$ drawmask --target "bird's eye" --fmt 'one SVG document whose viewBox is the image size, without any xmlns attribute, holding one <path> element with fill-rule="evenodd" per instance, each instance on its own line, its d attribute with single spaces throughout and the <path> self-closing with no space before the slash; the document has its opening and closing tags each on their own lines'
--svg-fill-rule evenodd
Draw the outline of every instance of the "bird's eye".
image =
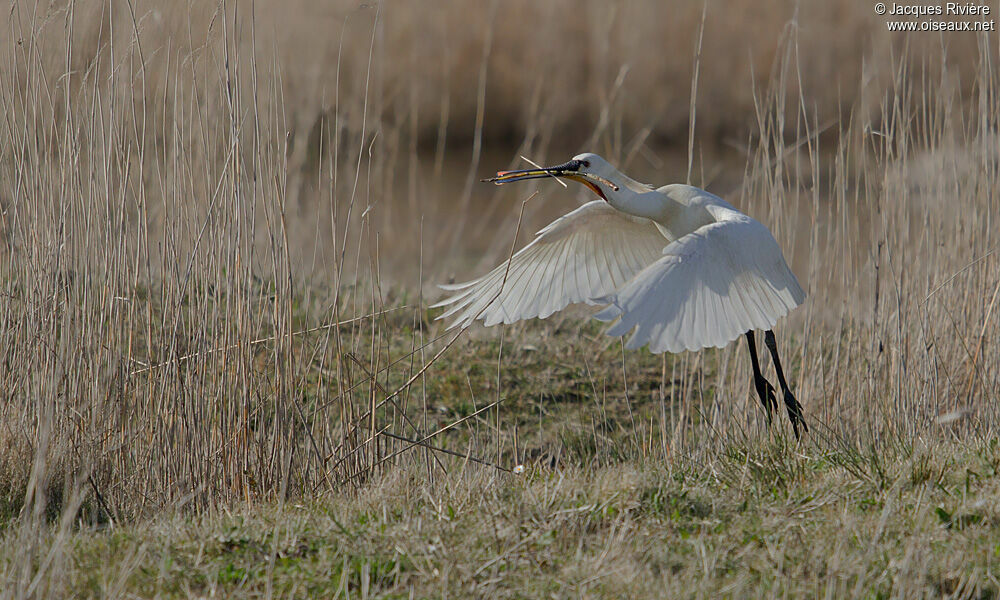
<svg viewBox="0 0 1000 600">
<path fill-rule="evenodd" d="M 590 165 L 590 161 L 586 160 L 583 160 L 582 162 L 582 166 L 587 167 L 591 166 Z"/>
</svg>

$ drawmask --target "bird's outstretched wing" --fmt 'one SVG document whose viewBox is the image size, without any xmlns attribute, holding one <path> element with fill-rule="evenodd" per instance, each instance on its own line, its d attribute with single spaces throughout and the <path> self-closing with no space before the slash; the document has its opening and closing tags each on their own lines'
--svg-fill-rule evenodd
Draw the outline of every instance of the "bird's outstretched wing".
<svg viewBox="0 0 1000 600">
<path fill-rule="evenodd" d="M 594 317 L 606 321 L 619 320 L 607 331 L 608 335 L 622 336 L 636 329 L 627 344 L 628 349 L 648 345 L 651 352 L 695 350 L 710 346 L 723 347 L 750 329 L 770 330 L 779 318 L 804 301 L 805 293 L 788 267 L 774 238 L 762 224 L 743 215 L 737 218 L 705 225 L 665 247 L 661 258 L 647 267 L 616 293 L 601 299 L 611 305 Z"/>
<path fill-rule="evenodd" d="M 456 293 L 432 307 L 451 307 L 437 319 L 455 318 L 449 328 L 468 325 L 476 318 L 484 320 L 487 326 L 536 317 L 545 318 L 572 303 L 586 302 L 592 304 L 595 298 L 611 294 L 660 256 L 668 242 L 652 221 L 620 213 L 601 199 L 588 203 L 556 220 L 538 232 L 537 237 L 512 257 L 508 273 L 506 261 L 481 278 L 461 284 L 439 286 Z"/>
</svg>

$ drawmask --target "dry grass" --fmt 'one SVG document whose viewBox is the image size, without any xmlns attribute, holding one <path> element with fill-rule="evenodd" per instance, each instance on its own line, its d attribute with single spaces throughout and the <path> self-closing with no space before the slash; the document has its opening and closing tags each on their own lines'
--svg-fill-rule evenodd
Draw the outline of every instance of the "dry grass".
<svg viewBox="0 0 1000 600">
<path fill-rule="evenodd" d="M 865 8 L 830 3 L 707 11 L 697 81 L 690 82 L 701 5 L 671 11 L 653 3 L 603 4 L 494 3 L 480 14 L 443 4 L 279 8 L 268 3 L 192 7 L 194 12 L 85 2 L 12 6 L 0 61 L 0 348 L 1 513 L 5 596 L 75 595 L 350 594 L 535 596 L 540 595 L 840 595 L 995 597 L 998 399 L 1000 388 L 1000 255 L 996 247 L 1000 106 L 996 35 L 891 37 Z M 666 357 L 625 353 L 580 311 L 493 331 L 475 328 L 453 339 L 424 308 L 433 283 L 507 257 L 518 223 L 508 206 L 531 189 L 495 191 L 470 182 L 522 153 L 562 158 L 584 141 L 643 179 L 660 183 L 690 175 L 772 227 L 811 298 L 781 326 L 779 345 L 813 433 L 795 446 L 784 423 L 768 429 L 753 397 L 742 346 Z M 564 191 L 543 187 L 552 199 L 527 202 L 521 232 L 568 208 Z M 697 95 L 692 156 L 669 167 L 656 160 L 687 142 L 692 89 Z M 503 473 L 520 462 L 529 465 L 524 478 Z"/>
<path fill-rule="evenodd" d="M 702 465 L 640 461 L 595 468 L 529 469 L 524 475 L 502 482 L 472 467 L 434 485 L 419 474 L 392 473 L 356 495 L 189 518 L 164 517 L 149 525 L 80 538 L 65 586 L 83 596 L 136 594 L 143 597 L 427 597 L 514 598 L 537 597 L 629 598 L 734 597 L 993 597 L 997 591 L 998 457 L 995 445 L 973 453 L 952 444 L 917 450 L 911 458 L 894 464 L 888 484 L 881 487 L 850 473 L 827 456 L 801 457 L 778 444 L 756 450 L 753 456 L 721 455 Z M 947 460 L 933 455 L 947 448 Z"/>
</svg>

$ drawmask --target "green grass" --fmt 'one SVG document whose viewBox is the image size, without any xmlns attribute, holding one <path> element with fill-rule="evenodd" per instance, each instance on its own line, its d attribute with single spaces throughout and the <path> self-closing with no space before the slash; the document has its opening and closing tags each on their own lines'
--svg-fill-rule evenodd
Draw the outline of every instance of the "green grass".
<svg viewBox="0 0 1000 600">
<path fill-rule="evenodd" d="M 568 319 L 507 328 L 501 375 L 501 455 L 495 455 L 495 416 L 490 412 L 442 434 L 431 442 L 508 468 L 523 462 L 525 471 L 517 475 L 441 453 L 430 463 L 415 449 L 358 485 L 291 496 L 285 502 L 253 500 L 196 512 L 180 510 L 125 523 L 89 520 L 86 511 L 64 531 L 55 508 L 39 534 L 37 552 L 7 555 L 0 569 L 13 574 L 27 557 L 36 565 L 54 551 L 61 575 L 43 579 L 42 594 L 82 597 L 338 597 L 342 598 L 531 597 L 930 597 L 995 598 L 1000 588 L 994 574 L 1000 569 L 1000 443 L 968 437 L 958 442 L 945 429 L 907 441 L 839 438 L 803 398 L 812 433 L 796 443 L 782 414 L 768 427 L 748 381 L 728 418 L 743 422 L 715 438 L 699 424 L 713 401 L 711 386 L 697 403 L 681 402 L 674 382 L 665 382 L 666 397 L 659 398 L 660 377 L 685 358 L 629 351 L 624 358 L 631 381 L 628 404 L 622 389 L 622 357 L 618 341 L 599 338 L 599 325 Z M 445 353 L 426 378 L 428 430 L 455 422 L 493 399 L 499 344 L 497 332 L 475 330 Z M 657 422 L 667 403 L 705 438 L 661 449 Z M 712 382 L 729 350 L 704 352 L 698 370 L 703 381 Z M 0 535 L 0 544 L 15 545 L 22 533 L 15 520 Z"/>
<path fill-rule="evenodd" d="M 164 516 L 140 525 L 74 531 L 66 547 L 66 573 L 60 583 L 80 597 L 136 595 L 142 597 L 446 597 L 707 597 L 941 597 L 993 598 L 999 590 L 995 575 L 1000 567 L 1000 515 L 998 511 L 1000 448 L 994 443 L 972 450 L 939 440 L 923 442 L 913 453 L 881 456 L 888 476 L 882 482 L 859 476 L 843 465 L 853 459 L 812 447 L 789 448 L 780 441 L 766 439 L 722 453 L 709 463 L 678 457 L 669 462 L 639 460 L 599 467 L 530 467 L 521 475 L 499 474 L 453 460 L 450 473 L 428 481 L 420 470 L 398 470 L 356 491 L 325 496 L 312 502 L 245 506 L 194 517 Z"/>
</svg>

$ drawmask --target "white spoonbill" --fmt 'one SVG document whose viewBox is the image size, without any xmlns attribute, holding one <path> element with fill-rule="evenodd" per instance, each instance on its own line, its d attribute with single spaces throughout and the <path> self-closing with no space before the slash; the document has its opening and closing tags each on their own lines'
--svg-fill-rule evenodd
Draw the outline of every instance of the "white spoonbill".
<svg viewBox="0 0 1000 600">
<path fill-rule="evenodd" d="M 584 153 L 559 166 L 502 172 L 486 181 L 502 184 L 536 178 L 560 177 L 582 182 L 599 197 L 552 222 L 510 260 L 475 281 L 440 287 L 454 294 L 433 307 L 449 307 L 438 319 L 453 318 L 450 327 L 465 326 L 480 318 L 488 326 L 536 317 L 544 319 L 573 302 L 607 306 L 594 317 L 614 324 L 605 333 L 617 337 L 633 332 L 625 347 L 632 349 L 647 346 L 652 353 L 693 351 L 708 347 L 724 347 L 742 335 L 746 336 L 756 391 L 768 417 L 777 406 L 773 385 L 760 373 L 754 331 L 765 330 L 765 343 L 772 356 L 787 412 L 797 438 L 800 430 L 808 431 L 802 412 L 784 377 L 773 331 L 776 322 L 804 301 L 805 295 L 768 228 L 717 196 L 691 185 L 671 184 L 656 189 L 627 177 L 595 153 Z"/>
</svg>

